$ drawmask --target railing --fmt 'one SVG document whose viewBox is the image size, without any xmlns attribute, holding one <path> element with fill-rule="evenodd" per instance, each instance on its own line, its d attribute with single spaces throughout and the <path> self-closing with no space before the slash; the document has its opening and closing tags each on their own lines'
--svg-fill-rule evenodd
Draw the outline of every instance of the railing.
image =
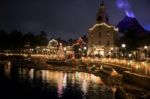
<svg viewBox="0 0 150 99">
<path fill-rule="evenodd" d="M 100 63 L 104 63 L 116 65 L 124 67 L 126 67 L 130 68 L 131 72 L 132 72 L 144 75 L 150 75 L 150 62 L 146 61 L 141 62 L 139 61 L 131 60 L 119 59 L 105 58 L 82 58 L 82 61 L 85 62 L 89 62 Z"/>
</svg>

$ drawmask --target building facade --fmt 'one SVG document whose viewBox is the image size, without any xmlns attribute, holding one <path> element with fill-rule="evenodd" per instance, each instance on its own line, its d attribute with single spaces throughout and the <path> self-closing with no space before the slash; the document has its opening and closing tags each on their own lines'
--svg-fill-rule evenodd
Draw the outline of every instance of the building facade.
<svg viewBox="0 0 150 99">
<path fill-rule="evenodd" d="M 88 55 L 99 55 L 104 57 L 109 56 L 115 55 L 117 51 L 117 48 L 115 44 L 116 42 L 118 30 L 115 26 L 109 24 L 109 18 L 107 13 L 106 8 L 103 2 L 103 0 L 100 5 L 100 9 L 99 7 L 96 17 L 96 24 L 95 24 L 90 28 L 88 32 L 89 32 L 88 35 Z"/>
</svg>

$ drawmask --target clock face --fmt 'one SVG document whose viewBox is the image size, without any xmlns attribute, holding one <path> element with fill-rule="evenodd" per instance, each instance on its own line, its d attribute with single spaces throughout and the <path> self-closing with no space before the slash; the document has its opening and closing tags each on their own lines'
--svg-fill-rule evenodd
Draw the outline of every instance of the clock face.
<svg viewBox="0 0 150 99">
<path fill-rule="evenodd" d="M 102 16 L 98 16 L 97 19 L 97 21 L 102 21 Z"/>
</svg>

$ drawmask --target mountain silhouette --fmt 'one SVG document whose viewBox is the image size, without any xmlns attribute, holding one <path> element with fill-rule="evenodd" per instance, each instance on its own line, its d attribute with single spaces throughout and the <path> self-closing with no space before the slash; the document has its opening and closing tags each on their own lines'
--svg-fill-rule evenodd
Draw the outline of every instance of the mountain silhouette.
<svg viewBox="0 0 150 99">
<path fill-rule="evenodd" d="M 121 33 L 125 33 L 126 31 L 131 30 L 135 32 L 136 32 L 137 36 L 141 37 L 147 35 L 147 33 L 150 33 L 150 32 L 146 30 L 141 26 L 136 18 L 132 18 L 127 16 L 125 16 L 124 19 L 119 22 L 117 26 L 119 28 L 119 32 Z"/>
</svg>

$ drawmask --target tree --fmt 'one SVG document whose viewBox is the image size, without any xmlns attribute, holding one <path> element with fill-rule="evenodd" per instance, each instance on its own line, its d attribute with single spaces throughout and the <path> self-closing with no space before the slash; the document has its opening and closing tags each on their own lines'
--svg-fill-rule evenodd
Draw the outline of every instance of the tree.
<svg viewBox="0 0 150 99">
<path fill-rule="evenodd" d="M 81 37 L 86 44 L 88 43 L 88 39 L 86 35 L 84 35 Z"/>
<path fill-rule="evenodd" d="M 36 45 L 40 46 L 44 46 L 48 44 L 48 40 L 47 35 L 45 31 L 40 31 L 40 34 L 35 37 L 36 41 Z"/>
<path fill-rule="evenodd" d="M 28 33 L 24 35 L 22 39 L 22 42 L 25 48 L 25 46 L 28 47 L 26 46 L 34 47 L 35 45 L 35 37 L 33 33 Z"/>
<path fill-rule="evenodd" d="M 74 42 L 74 41 L 71 37 L 68 41 L 68 44 L 71 46 Z"/>
<path fill-rule="evenodd" d="M 0 48 L 1 50 L 9 48 L 9 36 L 4 30 L 0 30 Z"/>
<path fill-rule="evenodd" d="M 123 44 L 126 44 L 126 49 L 128 49 L 130 51 L 135 50 L 139 47 L 140 37 L 135 33 L 138 33 L 134 30 L 131 30 L 129 29 L 124 32 L 124 36 L 121 37 L 119 43 L 120 41 L 120 47 L 122 43 Z"/>
<path fill-rule="evenodd" d="M 16 30 L 14 31 L 10 34 L 10 36 L 11 46 L 9 46 L 13 49 L 18 49 L 22 48 L 23 44 L 22 46 L 22 37 L 23 37 L 22 33 Z"/>
</svg>

